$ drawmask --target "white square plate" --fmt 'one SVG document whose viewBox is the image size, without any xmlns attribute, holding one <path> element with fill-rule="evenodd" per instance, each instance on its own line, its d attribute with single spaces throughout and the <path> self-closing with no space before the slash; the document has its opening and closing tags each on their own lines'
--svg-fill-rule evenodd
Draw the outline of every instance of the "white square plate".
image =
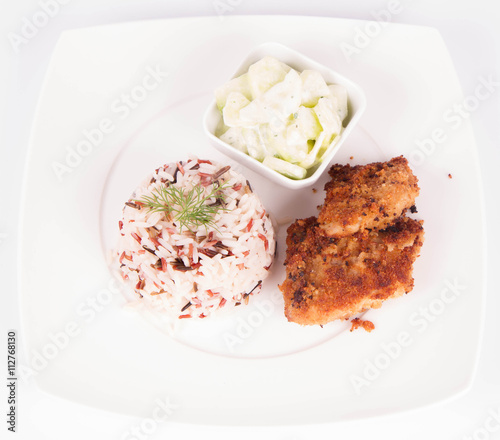
<svg viewBox="0 0 500 440">
<path fill-rule="evenodd" d="M 356 47 L 354 36 L 367 26 L 367 22 L 324 18 L 270 16 L 178 19 L 140 22 L 64 32 L 57 45 L 44 84 L 33 129 L 24 185 L 19 271 L 23 333 L 30 361 L 22 377 L 32 376 L 42 390 L 64 398 L 113 411 L 150 417 L 157 397 L 177 404 L 169 419 L 177 422 L 228 425 L 279 425 L 327 422 L 389 414 L 443 401 L 466 391 L 472 382 L 478 356 L 484 301 L 484 246 L 482 197 L 476 147 L 469 121 L 449 114 L 464 99 L 452 64 L 439 34 L 434 29 L 388 24 L 363 48 Z M 350 333 L 346 322 L 328 324 L 323 328 L 302 328 L 285 320 L 277 286 L 284 278 L 283 260 L 287 221 L 317 214 L 326 175 L 312 189 L 290 190 L 275 185 L 212 149 L 202 130 L 202 114 L 212 100 L 213 89 L 234 73 L 235 64 L 255 46 L 270 40 L 282 43 L 341 73 L 363 87 L 369 104 L 361 120 L 334 159 L 340 163 L 365 163 L 405 154 L 421 183 L 417 217 L 425 220 L 426 242 L 414 269 L 415 287 L 409 295 L 386 302 L 382 308 L 365 313 L 377 328 L 369 334 L 361 330 Z M 120 209 L 136 185 L 153 169 L 166 162 L 184 159 L 190 154 L 229 162 L 248 177 L 269 212 L 280 222 L 278 257 L 261 293 L 248 305 L 225 319 L 188 323 L 174 339 L 152 326 L 141 315 L 126 312 L 125 300 L 115 289 L 105 255 L 115 242 Z"/>
</svg>

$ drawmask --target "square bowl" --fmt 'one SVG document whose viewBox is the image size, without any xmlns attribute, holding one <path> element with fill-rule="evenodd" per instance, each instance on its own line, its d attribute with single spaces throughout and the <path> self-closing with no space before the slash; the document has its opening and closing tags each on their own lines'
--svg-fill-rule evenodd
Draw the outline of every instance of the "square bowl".
<svg viewBox="0 0 500 440">
<path fill-rule="evenodd" d="M 247 72 L 250 66 L 266 56 L 271 56 L 288 65 L 299 72 L 308 69 L 319 71 L 327 84 L 340 84 L 347 90 L 348 102 L 348 113 L 343 122 L 344 130 L 340 133 L 338 142 L 332 150 L 326 155 L 321 163 L 308 171 L 308 175 L 303 179 L 298 180 L 290 178 L 264 165 L 256 159 L 226 143 L 215 135 L 222 122 L 222 116 L 214 99 L 205 113 L 203 120 L 203 128 L 212 143 L 219 151 L 272 181 L 290 189 L 300 189 L 314 184 L 322 174 L 359 120 L 366 107 L 366 100 L 365 95 L 361 87 L 342 75 L 327 67 L 288 47 L 278 43 L 270 42 L 259 45 L 250 52 L 236 71 L 232 78 L 237 77 Z M 221 84 L 226 82 L 221 78 Z"/>
</svg>

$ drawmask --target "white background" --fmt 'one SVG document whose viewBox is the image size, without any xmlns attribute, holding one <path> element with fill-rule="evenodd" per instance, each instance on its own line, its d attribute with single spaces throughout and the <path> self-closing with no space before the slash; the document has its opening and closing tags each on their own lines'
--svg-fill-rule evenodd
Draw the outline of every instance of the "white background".
<svg viewBox="0 0 500 440">
<path fill-rule="evenodd" d="M 389 0 L 357 1 L 342 0 L 331 2 L 315 0 L 300 1 L 226 0 L 121 0 L 69 0 L 39 33 L 15 50 L 8 37 L 9 33 L 20 33 L 23 22 L 41 9 L 42 0 L 21 0 L 16 2 L 4 0 L 0 20 L 0 100 L 1 104 L 0 149 L 1 206 L 0 211 L 0 242 L 2 343 L 6 347 L 6 330 L 21 329 L 17 301 L 16 265 L 20 190 L 30 131 L 43 78 L 56 41 L 63 30 L 98 25 L 145 19 L 193 16 L 215 16 L 227 4 L 225 15 L 266 14 L 312 15 L 364 19 L 373 19 L 376 12 L 388 7 Z M 500 91 L 496 90 L 471 116 L 478 148 L 484 188 L 488 250 L 488 275 L 485 329 L 477 375 L 472 389 L 465 395 L 452 401 L 409 413 L 378 419 L 329 425 L 286 428 L 224 429 L 163 423 L 149 436 L 143 434 L 142 438 L 161 438 L 248 439 L 258 437 L 265 439 L 294 440 L 324 437 L 330 438 L 415 439 L 500 439 L 500 321 L 498 315 L 500 308 L 500 294 L 496 281 L 500 265 L 497 248 L 500 244 L 497 224 L 500 212 L 498 192 L 500 188 L 497 169 L 500 162 Z M 491 77 L 500 82 L 500 6 L 496 0 L 400 0 L 406 6 L 400 14 L 393 16 L 393 22 L 432 26 L 440 31 L 451 54 L 465 95 L 472 94 L 479 77 Z M 18 434 L 7 432 L 7 410 L 5 388 L 1 394 L 2 421 L 0 438 L 15 437 L 25 439 L 133 439 L 132 429 L 139 426 L 143 420 L 99 411 L 43 394 L 32 385 L 20 383 L 18 387 Z M 475 240 L 479 238 L 477 231 L 470 231 L 470 235 L 456 240 Z M 2 361 L 2 371 L 6 371 L 6 361 Z"/>
</svg>

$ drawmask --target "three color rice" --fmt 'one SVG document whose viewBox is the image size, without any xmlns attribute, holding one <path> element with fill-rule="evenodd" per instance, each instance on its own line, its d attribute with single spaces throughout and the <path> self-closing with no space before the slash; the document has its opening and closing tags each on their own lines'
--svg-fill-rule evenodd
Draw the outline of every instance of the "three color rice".
<svg viewBox="0 0 500 440">
<path fill-rule="evenodd" d="M 257 293 L 261 289 L 262 281 L 268 275 L 275 251 L 275 240 L 272 224 L 267 213 L 246 179 L 228 166 L 223 166 L 212 161 L 192 158 L 184 162 L 171 163 L 156 169 L 136 190 L 130 199 L 125 204 L 122 218 L 119 223 L 120 235 L 117 253 L 122 278 L 148 306 L 176 318 L 205 318 L 217 309 L 248 302 L 249 295 Z M 193 202 L 187 210 L 199 208 L 209 213 L 203 222 L 185 222 L 181 207 L 176 206 L 175 194 Z M 155 209 L 150 205 L 151 200 L 157 202 L 156 207 L 165 205 L 165 209 Z"/>
</svg>

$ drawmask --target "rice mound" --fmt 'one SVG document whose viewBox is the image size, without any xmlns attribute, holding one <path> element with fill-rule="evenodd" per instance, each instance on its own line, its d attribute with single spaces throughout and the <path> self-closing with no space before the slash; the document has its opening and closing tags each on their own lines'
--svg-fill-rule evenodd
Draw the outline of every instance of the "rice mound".
<svg viewBox="0 0 500 440">
<path fill-rule="evenodd" d="M 122 218 L 119 222 L 120 237 L 116 254 L 121 275 L 126 285 L 131 288 L 145 305 L 172 318 L 205 318 L 220 308 L 248 303 L 249 297 L 260 291 L 263 281 L 267 276 L 274 257 L 275 247 L 274 230 L 269 217 L 256 194 L 252 190 L 248 181 L 240 174 L 212 161 L 192 158 L 187 161 L 167 164 L 155 170 L 136 190 L 124 206 Z M 151 197 L 162 189 L 174 187 L 182 190 L 184 196 L 197 187 L 202 189 L 202 196 L 210 195 L 215 190 L 220 197 L 214 197 L 205 201 L 207 205 L 220 205 L 209 224 L 187 227 L 164 211 L 154 211 L 144 203 L 144 197 Z"/>
</svg>

